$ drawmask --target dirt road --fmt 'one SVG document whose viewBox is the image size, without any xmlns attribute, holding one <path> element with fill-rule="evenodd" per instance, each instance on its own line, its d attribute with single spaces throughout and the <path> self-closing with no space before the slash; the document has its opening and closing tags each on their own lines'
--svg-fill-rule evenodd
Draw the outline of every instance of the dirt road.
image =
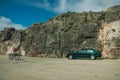
<svg viewBox="0 0 120 80">
<path fill-rule="evenodd" d="M 22 56 L 21 61 L 10 61 L 8 58 L 8 56 L 0 56 L 0 80 L 120 80 L 120 60 L 80 60 L 82 59 L 76 60 L 61 59 L 51 58 L 39 58 L 27 57 L 23 57 Z"/>
</svg>

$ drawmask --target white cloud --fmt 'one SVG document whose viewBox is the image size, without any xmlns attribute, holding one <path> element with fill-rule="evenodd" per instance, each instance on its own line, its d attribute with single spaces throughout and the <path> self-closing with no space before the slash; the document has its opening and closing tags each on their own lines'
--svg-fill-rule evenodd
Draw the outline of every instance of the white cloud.
<svg viewBox="0 0 120 80">
<path fill-rule="evenodd" d="M 12 19 L 7 18 L 3 16 L 1 16 L 0 19 L 0 30 L 2 30 L 6 27 L 12 27 L 16 29 L 17 30 L 22 30 L 27 29 L 25 27 L 20 24 L 13 23 L 11 20 Z"/>
<path fill-rule="evenodd" d="M 50 0 L 22 0 L 25 1 L 24 3 L 29 5 L 41 8 L 45 8 L 44 9 L 59 13 L 67 12 L 68 11 L 76 12 L 91 11 L 99 11 L 106 10 L 108 7 L 116 5 L 120 5 L 120 0 L 52 0 L 54 1 Z M 53 2 L 50 2 L 51 1 Z"/>
<path fill-rule="evenodd" d="M 18 0 L 17 3 L 26 4 L 32 6 L 41 8 L 48 9 L 48 10 L 51 9 L 50 2 L 49 4 L 48 0 L 22 0 L 19 2 Z"/>
<path fill-rule="evenodd" d="M 55 5 L 57 6 L 53 9 L 56 11 L 61 13 L 62 12 L 72 11 L 76 12 L 91 11 L 100 11 L 105 10 L 109 7 L 117 5 L 120 5 L 120 0 L 75 0 L 77 1 L 73 0 L 59 0 L 58 5 Z"/>
</svg>

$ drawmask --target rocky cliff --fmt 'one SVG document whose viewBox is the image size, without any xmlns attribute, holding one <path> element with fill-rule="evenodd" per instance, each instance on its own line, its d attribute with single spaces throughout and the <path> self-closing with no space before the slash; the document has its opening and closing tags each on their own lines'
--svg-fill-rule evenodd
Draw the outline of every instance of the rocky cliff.
<svg viewBox="0 0 120 80">
<path fill-rule="evenodd" d="M 62 14 L 59 15 L 51 19 L 44 23 L 40 23 L 34 24 L 31 26 L 26 30 L 22 31 L 18 31 L 13 28 L 7 28 L 3 31 L 1 31 L 0 36 L 0 41 L 1 39 L 0 45 L 1 43 L 0 47 L 1 51 L 0 52 L 2 54 L 8 54 L 10 53 L 12 48 L 15 47 L 17 47 L 21 50 L 19 50 L 22 55 L 31 56 L 50 57 L 64 57 L 67 53 L 72 51 L 76 51 L 82 48 L 94 48 L 94 49 L 102 51 L 102 57 L 107 58 L 119 58 L 120 56 L 120 7 L 119 5 L 117 6 L 111 7 L 106 10 L 107 11 L 97 12 L 84 12 L 80 13 L 70 12 Z"/>
</svg>

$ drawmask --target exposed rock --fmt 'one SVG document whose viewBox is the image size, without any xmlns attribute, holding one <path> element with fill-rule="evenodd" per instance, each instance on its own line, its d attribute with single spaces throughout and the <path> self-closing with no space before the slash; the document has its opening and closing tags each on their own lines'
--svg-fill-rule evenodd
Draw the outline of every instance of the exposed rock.
<svg viewBox="0 0 120 80">
<path fill-rule="evenodd" d="M 83 48 L 94 48 L 94 49 L 102 51 L 103 56 L 101 57 L 108 58 L 116 58 L 120 57 L 120 32 L 120 9 L 119 11 L 120 6 L 117 6 L 117 9 L 116 7 L 112 7 L 107 10 L 108 11 L 96 12 L 84 12 L 80 13 L 70 12 L 62 14 L 59 15 L 52 19 L 51 19 L 45 23 L 40 23 L 34 24 L 26 30 L 22 31 L 17 31 L 14 29 L 9 28 L 4 30 L 0 34 L 1 45 L 0 46 L 2 55 L 4 53 L 10 53 L 9 49 L 10 50 L 11 49 L 9 44 L 12 44 L 12 48 L 14 46 L 19 47 L 21 54 L 28 56 L 32 56 L 49 57 L 65 57 L 68 52 L 80 50 L 78 49 Z M 2 52 L 5 51 L 7 52 Z"/>
<path fill-rule="evenodd" d="M 103 47 L 102 53 L 104 58 L 115 58 L 120 57 L 120 20 L 117 21 L 116 21 L 109 23 L 104 23 L 102 24 L 102 28 L 100 30 L 100 34 L 98 39 L 100 40 Z"/>
<path fill-rule="evenodd" d="M 0 45 L 1 43 L 0 48 L 0 53 L 3 54 L 10 54 L 11 53 L 13 48 L 19 48 L 23 55 L 25 54 L 25 53 L 21 45 L 22 40 L 22 36 L 21 33 L 23 32 L 15 30 L 15 28 L 5 28 L 4 31 L 2 31 L 0 35 L 1 35 L 1 39 L 0 37 L 1 41 Z"/>
<path fill-rule="evenodd" d="M 13 34 L 15 30 L 15 28 L 5 28 L 4 31 L 4 33 L 2 33 L 2 40 L 0 41 L 6 41 L 10 39 L 11 39 L 11 37 Z"/>
</svg>

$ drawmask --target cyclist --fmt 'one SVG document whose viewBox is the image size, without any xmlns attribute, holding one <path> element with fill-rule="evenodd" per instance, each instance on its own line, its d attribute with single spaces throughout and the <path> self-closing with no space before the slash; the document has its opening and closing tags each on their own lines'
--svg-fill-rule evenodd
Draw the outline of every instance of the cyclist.
<svg viewBox="0 0 120 80">
<path fill-rule="evenodd" d="M 20 55 L 17 53 L 18 49 L 19 48 L 13 48 L 12 50 L 12 54 L 9 54 L 9 59 L 11 60 L 16 59 L 14 60 L 19 60 L 20 59 Z"/>
<path fill-rule="evenodd" d="M 16 49 L 18 48 L 13 48 L 13 54 L 16 55 L 18 50 Z"/>
</svg>

